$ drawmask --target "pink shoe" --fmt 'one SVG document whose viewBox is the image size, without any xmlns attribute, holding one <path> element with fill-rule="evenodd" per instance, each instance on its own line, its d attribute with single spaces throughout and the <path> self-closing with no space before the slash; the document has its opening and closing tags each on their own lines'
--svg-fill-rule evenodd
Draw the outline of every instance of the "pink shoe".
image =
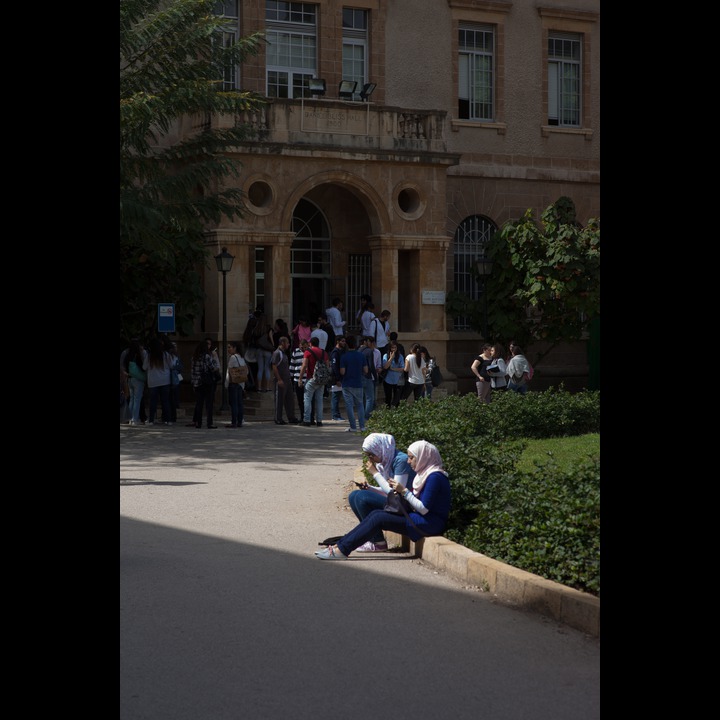
<svg viewBox="0 0 720 720">
<path fill-rule="evenodd" d="M 356 552 L 361 553 L 372 553 L 387 552 L 388 549 L 387 542 L 375 543 L 368 541 L 358 548 L 357 547 Z"/>
</svg>

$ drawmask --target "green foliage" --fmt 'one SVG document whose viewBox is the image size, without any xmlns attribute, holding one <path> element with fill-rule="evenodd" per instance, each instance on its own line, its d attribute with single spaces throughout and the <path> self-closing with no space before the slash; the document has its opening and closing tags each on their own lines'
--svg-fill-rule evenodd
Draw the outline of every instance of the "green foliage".
<svg viewBox="0 0 720 720">
<path fill-rule="evenodd" d="M 155 328 L 157 302 L 176 302 L 176 320 L 180 333 L 190 333 L 194 319 L 201 312 L 204 300 L 201 271 L 210 254 L 202 233 L 225 218 L 242 217 L 242 190 L 226 184 L 240 173 L 238 163 L 225 154 L 256 132 L 238 120 L 230 129 L 214 129 L 204 120 L 214 115 L 231 115 L 238 119 L 244 112 L 258 110 L 265 98 L 249 92 L 223 92 L 221 80 L 225 68 L 238 64 L 244 56 L 258 52 L 263 38 L 257 33 L 225 48 L 218 40 L 226 20 L 214 14 L 215 0 L 120 0 L 120 336 L 146 335 Z M 177 142 L 168 142 L 178 121 L 184 118 L 197 125 L 196 133 Z"/>
<path fill-rule="evenodd" d="M 397 447 L 404 449 L 420 438 L 438 446 L 449 474 L 453 495 L 453 504 L 446 533 L 448 538 L 491 557 L 575 588 L 595 594 L 599 593 L 599 458 L 582 454 L 576 463 L 566 462 L 561 469 L 552 458 L 528 471 L 520 471 L 521 459 L 530 438 L 557 438 L 599 432 L 600 400 L 597 390 L 571 394 L 562 388 L 522 395 L 514 393 L 496 393 L 491 404 L 481 404 L 474 395 L 452 395 L 435 402 L 424 399 L 392 409 L 376 408 L 367 424 L 368 431 L 389 433 L 395 436 Z"/>
<path fill-rule="evenodd" d="M 508 473 L 486 493 L 480 512 L 464 534 L 463 544 L 493 558 L 562 584 L 597 595 L 600 590 L 600 461 L 598 457 L 581 460 L 575 468 L 562 472 L 552 460 L 530 472 Z"/>
<path fill-rule="evenodd" d="M 506 222 L 488 244 L 487 254 L 494 262 L 493 271 L 487 282 L 487 313 L 489 336 L 497 338 L 513 338 L 523 347 L 534 341 L 546 341 L 552 345 L 581 339 L 592 319 L 599 315 L 600 289 L 600 219 L 591 218 L 584 229 L 577 223 L 574 202 L 563 195 L 542 213 L 540 226 L 534 219 L 532 210 L 528 210 L 521 219 Z M 475 331 L 482 332 L 484 321 L 483 299 L 471 300 L 467 295 L 453 291 L 447 295 L 446 310 L 451 317 L 467 316 Z"/>
<path fill-rule="evenodd" d="M 600 433 L 588 433 L 583 435 L 558 438 L 550 438 L 534 439 L 528 441 L 517 468 L 524 471 L 533 469 L 536 463 L 542 463 L 551 457 L 557 464 L 560 470 L 565 470 L 582 458 L 588 458 L 599 457 L 600 451 Z"/>
</svg>

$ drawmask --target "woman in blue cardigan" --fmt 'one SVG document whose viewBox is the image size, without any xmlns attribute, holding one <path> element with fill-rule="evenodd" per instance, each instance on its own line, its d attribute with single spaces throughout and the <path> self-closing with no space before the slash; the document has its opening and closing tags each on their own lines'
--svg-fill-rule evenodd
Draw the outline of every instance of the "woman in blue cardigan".
<svg viewBox="0 0 720 720">
<path fill-rule="evenodd" d="M 335 544 L 315 553 L 318 558 L 325 560 L 346 560 L 349 554 L 370 540 L 381 530 L 387 530 L 410 537 L 414 542 L 425 536 L 440 536 L 445 530 L 451 506 L 451 491 L 448 475 L 442 466 L 442 461 L 438 449 L 428 441 L 420 440 L 411 444 L 407 450 L 408 463 L 416 475 L 407 487 L 393 478 L 386 481 L 392 489 L 407 500 L 411 508 L 408 516 L 379 509 L 373 510 L 352 530 L 345 535 Z"/>
</svg>

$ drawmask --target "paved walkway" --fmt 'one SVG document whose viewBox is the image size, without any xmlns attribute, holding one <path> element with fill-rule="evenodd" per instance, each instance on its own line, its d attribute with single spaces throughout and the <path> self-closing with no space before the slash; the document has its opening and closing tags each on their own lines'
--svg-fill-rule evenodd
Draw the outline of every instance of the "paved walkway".
<svg viewBox="0 0 720 720">
<path fill-rule="evenodd" d="M 362 436 L 344 432 L 346 424 L 327 422 L 323 428 L 287 426 L 249 420 L 242 429 L 227 429 L 219 416 L 216 430 L 160 426 L 120 427 L 120 567 L 121 613 L 120 720 L 327 720 L 438 718 L 503 720 L 594 720 L 599 717 L 599 640 L 546 617 L 495 603 L 493 598 L 404 552 L 352 557 L 344 562 L 321 562 L 312 555 L 320 539 L 348 531 L 356 522 L 345 501 L 360 460 Z"/>
</svg>

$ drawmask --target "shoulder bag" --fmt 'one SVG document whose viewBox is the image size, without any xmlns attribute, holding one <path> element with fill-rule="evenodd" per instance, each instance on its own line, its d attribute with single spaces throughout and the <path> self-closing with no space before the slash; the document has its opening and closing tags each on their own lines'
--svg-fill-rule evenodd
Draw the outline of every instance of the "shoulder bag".
<svg viewBox="0 0 720 720">
<path fill-rule="evenodd" d="M 417 531 L 417 532 L 426 537 L 428 536 L 417 526 L 409 515 L 409 511 L 412 511 L 412 507 L 406 499 L 393 490 L 387 496 L 386 503 L 384 507 L 384 511 L 399 514 L 403 514 L 410 523 Z"/>
<path fill-rule="evenodd" d="M 248 368 L 246 364 L 241 365 L 239 364 L 238 366 L 228 367 L 229 381 L 232 384 L 240 384 L 247 381 L 248 373 Z M 237 353 L 232 357 L 238 358 Z"/>
</svg>

